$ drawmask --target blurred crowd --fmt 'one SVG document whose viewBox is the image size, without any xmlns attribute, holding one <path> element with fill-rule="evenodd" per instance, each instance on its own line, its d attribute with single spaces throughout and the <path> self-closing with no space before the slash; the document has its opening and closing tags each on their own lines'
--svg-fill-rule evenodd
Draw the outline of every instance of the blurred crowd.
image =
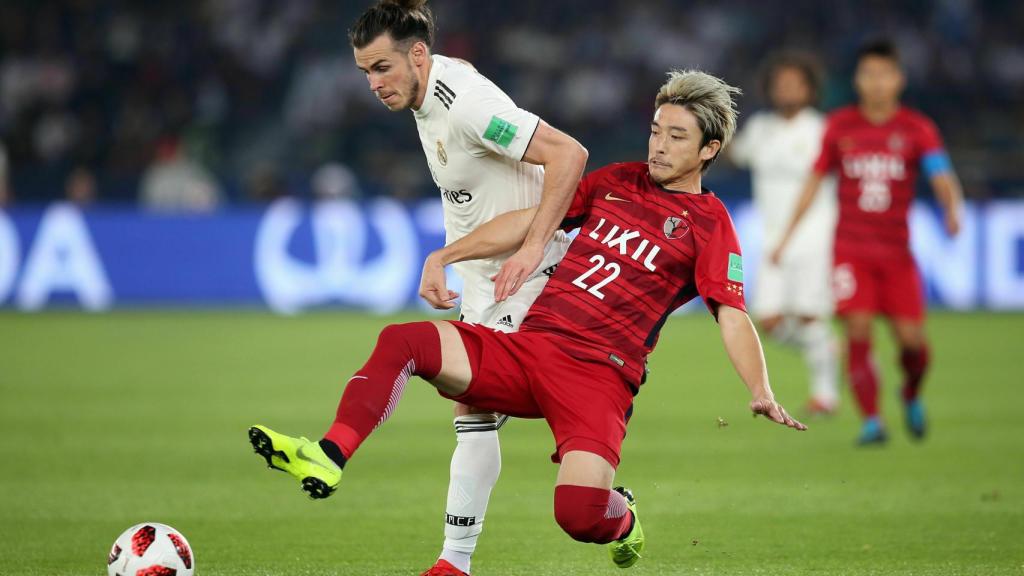
<svg viewBox="0 0 1024 576">
<path fill-rule="evenodd" d="M 43 202 L 63 197 L 83 205 L 98 202 L 137 202 L 164 211 L 208 211 L 227 203 L 264 202 L 286 195 L 307 198 L 353 197 L 387 193 L 401 198 L 435 195 L 410 115 L 388 113 L 369 93 L 365 79 L 352 62 L 346 31 L 368 2 L 351 0 L 199 0 L 195 1 L 5 0 L 0 8 L 0 204 Z M 805 48 L 820 57 L 827 73 L 822 105 L 826 110 L 853 101 L 849 79 L 854 51 L 863 40 L 886 35 L 900 46 L 910 84 L 904 100 L 936 119 L 970 198 L 1024 194 L 1024 3 L 1017 0 L 761 0 L 580 0 L 495 2 L 432 0 L 440 32 L 434 51 L 467 59 L 525 107 L 575 136 L 591 150 L 590 166 L 644 157 L 653 96 L 669 68 L 700 67 L 744 88 L 743 113 L 764 106 L 758 74 L 765 55 L 779 48 Z M 728 196 L 748 190 L 746 175 L 721 163 L 709 173 L 709 185 Z"/>
</svg>

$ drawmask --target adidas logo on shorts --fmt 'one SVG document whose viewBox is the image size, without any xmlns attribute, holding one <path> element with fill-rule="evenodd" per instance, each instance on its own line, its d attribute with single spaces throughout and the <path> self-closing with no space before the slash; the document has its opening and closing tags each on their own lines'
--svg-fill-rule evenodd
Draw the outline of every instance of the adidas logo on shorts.
<svg viewBox="0 0 1024 576">
<path fill-rule="evenodd" d="M 497 321 L 497 324 L 505 326 L 509 328 L 514 328 L 514 324 L 510 315 L 506 315 Z"/>
</svg>

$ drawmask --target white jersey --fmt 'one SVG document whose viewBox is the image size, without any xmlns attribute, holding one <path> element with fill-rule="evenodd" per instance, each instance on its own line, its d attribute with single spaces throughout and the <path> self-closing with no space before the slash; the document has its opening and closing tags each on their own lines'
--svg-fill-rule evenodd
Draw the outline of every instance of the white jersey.
<svg viewBox="0 0 1024 576">
<path fill-rule="evenodd" d="M 768 251 L 778 244 L 792 216 L 804 184 L 809 176 L 819 153 L 825 126 L 825 117 L 809 106 L 788 120 L 773 112 L 758 112 L 749 119 L 730 146 L 730 156 L 736 164 L 750 168 L 752 175 L 754 204 L 761 218 L 764 232 L 764 246 Z M 824 250 L 830 255 L 837 214 L 837 207 L 834 177 L 825 178 L 812 205 L 802 219 L 787 249 L 787 256 Z"/>
<path fill-rule="evenodd" d="M 521 161 L 540 120 L 536 115 L 520 108 L 492 82 L 464 62 L 433 54 L 424 103 L 414 113 L 421 142 L 431 174 L 442 195 L 447 244 L 456 241 L 500 214 L 539 205 L 544 174 L 542 167 Z M 494 314 L 493 287 L 489 279 L 498 272 L 504 257 L 458 263 L 455 268 L 465 282 L 462 307 L 463 314 L 468 321 L 489 324 L 505 319 L 506 313 L 491 321 Z M 560 261 L 568 245 L 568 239 L 560 230 L 548 245 L 541 265 L 531 278 L 541 285 L 547 277 L 542 273 Z M 536 293 L 518 307 L 507 329 L 517 328 Z"/>
</svg>

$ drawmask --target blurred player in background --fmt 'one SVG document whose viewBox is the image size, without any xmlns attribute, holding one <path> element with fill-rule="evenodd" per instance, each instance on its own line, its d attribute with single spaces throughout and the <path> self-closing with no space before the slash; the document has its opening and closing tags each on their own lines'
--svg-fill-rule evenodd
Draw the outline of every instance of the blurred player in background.
<svg viewBox="0 0 1024 576">
<path fill-rule="evenodd" d="M 700 294 L 717 321 L 726 352 L 751 395 L 750 410 L 799 431 L 807 428 L 789 416 L 773 396 L 757 332 L 745 312 L 741 252 L 731 218 L 719 198 L 701 186 L 701 176 L 732 137 L 737 119 L 732 94 L 739 91 L 717 78 L 697 71 L 673 72 L 658 93 L 650 132 L 648 162 L 613 164 L 588 174 L 577 188 L 571 204 L 543 234 L 548 238 L 559 228 L 581 230 L 517 333 L 506 333 L 468 322 L 419 322 L 388 326 L 382 331 L 373 354 L 346 386 L 334 423 L 319 444 L 257 426 L 250 428 L 250 441 L 269 465 L 288 471 L 317 497 L 328 497 L 339 485 L 345 465 L 369 434 L 392 414 L 410 377 L 416 375 L 430 382 L 446 397 L 522 417 L 545 418 L 554 436 L 559 469 L 554 492 L 554 517 L 565 532 L 578 541 L 608 544 L 613 562 L 622 569 L 639 561 L 645 542 L 631 491 L 612 487 L 632 402 L 643 382 L 646 358 L 656 345 L 663 324 L 672 312 Z M 502 214 L 440 251 L 440 264 L 488 257 L 514 250 L 531 235 L 543 206 Z M 504 267 L 495 280 L 494 300 L 504 301 L 520 290 L 516 271 Z M 424 269 L 424 284 L 444 290 L 443 266 Z"/>
<path fill-rule="evenodd" d="M 811 415 L 835 412 L 838 402 L 836 346 L 829 322 L 833 306 L 830 286 L 832 250 L 836 214 L 834 180 L 828 179 L 826 193 L 818 194 L 796 230 L 782 261 L 777 266 L 764 251 L 753 307 L 762 330 L 783 344 L 794 345 L 800 349 L 810 372 L 811 394 L 807 409 Z M 792 216 L 804 184 L 818 155 L 825 122 L 823 114 L 813 107 L 818 97 L 819 74 L 816 63 L 809 55 L 788 51 L 771 57 L 766 64 L 763 85 L 772 110 L 755 113 L 744 125 L 730 149 L 731 159 L 739 166 L 749 168 L 752 173 L 754 202 L 763 226 L 763 246 L 770 249 L 778 244 Z"/>
<path fill-rule="evenodd" d="M 805 214 L 811 207 L 826 173 L 839 171 L 839 214 L 835 237 L 833 283 L 837 313 L 843 318 L 847 341 L 849 379 L 864 419 L 858 442 L 862 444 L 885 443 L 888 434 L 878 412 L 879 377 L 871 355 L 872 323 L 875 314 L 886 316 L 899 347 L 903 381 L 902 397 L 906 424 L 913 439 L 922 439 L 926 432 L 925 412 L 919 396 L 929 361 L 929 351 L 924 331 L 924 288 L 909 246 L 908 215 L 919 173 L 925 174 L 943 210 L 948 234 L 957 235 L 960 225 L 961 188 L 936 127 L 925 115 L 901 105 L 900 97 L 906 82 L 896 50 L 889 42 L 875 42 L 864 45 L 858 53 L 854 82 L 859 99 L 858 104 L 839 109 L 828 117 L 821 151 L 789 225 L 771 258 L 781 263 Z"/>
<path fill-rule="evenodd" d="M 515 331 L 569 245 L 565 234 L 550 235 L 567 207 L 586 164 L 587 152 L 578 142 L 517 105 L 495 85 L 466 62 L 430 53 L 434 32 L 433 15 L 423 0 L 384 0 L 367 9 L 351 29 L 350 38 L 357 66 L 365 73 L 371 90 L 390 111 L 412 110 L 430 173 L 442 193 L 447 244 L 453 242 L 501 213 L 539 205 L 529 236 L 516 254 L 455 265 L 464 282 L 460 319 L 501 331 Z M 439 576 L 468 574 L 492 489 L 502 466 L 497 431 L 506 417 L 457 403 L 454 422 L 458 444 L 453 455 L 446 509 L 444 546 L 438 561 L 426 574 Z M 518 279 L 520 290 L 514 298 L 496 304 L 491 279 L 503 266 Z M 428 295 L 437 308 L 452 309 L 458 294 L 445 290 L 444 294 Z"/>
</svg>

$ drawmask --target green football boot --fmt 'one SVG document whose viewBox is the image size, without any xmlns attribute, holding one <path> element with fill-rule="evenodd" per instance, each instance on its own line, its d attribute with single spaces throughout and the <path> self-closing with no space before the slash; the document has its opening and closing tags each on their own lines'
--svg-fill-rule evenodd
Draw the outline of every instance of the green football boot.
<svg viewBox="0 0 1024 576">
<path fill-rule="evenodd" d="M 629 533 L 622 538 L 608 544 L 609 553 L 614 564 L 620 568 L 630 568 L 641 559 L 645 541 L 643 531 L 637 513 L 635 498 L 629 489 L 622 487 L 616 487 L 613 489 L 625 497 L 629 509 L 633 515 L 633 526 Z"/>
<path fill-rule="evenodd" d="M 275 432 L 264 426 L 257 425 L 250 428 L 248 432 L 250 442 L 257 454 L 263 457 L 270 468 L 286 472 L 300 481 L 302 490 L 314 499 L 327 498 L 335 491 L 341 479 L 342 471 L 323 451 L 317 442 L 312 442 L 303 437 L 297 438 L 291 437 Z"/>
</svg>

